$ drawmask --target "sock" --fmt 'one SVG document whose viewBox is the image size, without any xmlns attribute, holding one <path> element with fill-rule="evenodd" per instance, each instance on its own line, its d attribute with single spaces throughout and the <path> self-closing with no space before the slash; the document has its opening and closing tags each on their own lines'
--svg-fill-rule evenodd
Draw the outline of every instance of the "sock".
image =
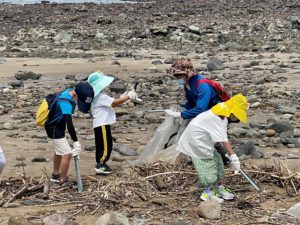
<svg viewBox="0 0 300 225">
<path fill-rule="evenodd" d="M 205 187 L 205 191 L 206 193 L 210 193 L 211 191 L 211 186 L 209 185 Z"/>
<path fill-rule="evenodd" d="M 221 186 L 220 187 L 218 182 L 217 181 L 214 185 L 215 189 L 218 190 L 219 190 L 219 189 Z"/>
</svg>

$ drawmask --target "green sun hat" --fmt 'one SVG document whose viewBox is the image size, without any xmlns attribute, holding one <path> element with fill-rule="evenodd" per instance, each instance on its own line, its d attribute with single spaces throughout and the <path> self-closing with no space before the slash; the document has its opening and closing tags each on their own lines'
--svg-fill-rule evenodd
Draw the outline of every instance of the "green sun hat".
<svg viewBox="0 0 300 225">
<path fill-rule="evenodd" d="M 93 87 L 94 93 L 94 97 L 96 97 L 102 90 L 108 86 L 113 82 L 114 78 L 109 76 L 104 75 L 102 72 L 95 72 L 91 74 L 90 74 L 88 78 L 88 83 Z"/>
</svg>

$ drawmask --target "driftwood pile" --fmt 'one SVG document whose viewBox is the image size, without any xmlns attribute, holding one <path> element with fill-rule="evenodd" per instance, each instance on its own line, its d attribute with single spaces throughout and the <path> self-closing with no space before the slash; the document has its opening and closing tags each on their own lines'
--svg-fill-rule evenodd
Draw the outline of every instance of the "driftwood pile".
<svg viewBox="0 0 300 225">
<path fill-rule="evenodd" d="M 174 165 L 159 162 L 150 165 L 132 168 L 128 168 L 111 176 L 106 177 L 96 176 L 89 176 L 83 177 L 84 192 L 78 194 L 75 180 L 71 181 L 65 185 L 61 186 L 50 183 L 45 170 L 43 176 L 39 178 L 29 177 L 11 178 L 0 182 L 0 206 L 7 207 L 14 202 L 26 205 L 42 205 L 46 207 L 64 205 L 73 206 L 67 208 L 66 212 L 73 217 L 80 214 L 102 214 L 107 211 L 115 210 L 125 214 L 132 219 L 136 218 L 143 219 L 151 225 L 150 221 L 160 221 L 167 222 L 179 217 L 187 221 L 205 221 L 197 215 L 197 208 L 201 202 L 199 198 L 203 189 L 197 185 L 197 176 L 192 165 L 181 163 Z M 222 209 L 224 212 L 222 218 L 229 222 L 234 221 L 239 217 L 239 224 L 249 224 L 249 218 L 253 222 L 266 215 L 270 215 L 271 212 L 266 211 L 259 205 L 269 199 L 274 199 L 275 193 L 270 185 L 280 187 L 285 189 L 288 195 L 298 195 L 300 188 L 300 174 L 290 172 L 282 162 L 278 162 L 273 166 L 264 166 L 258 167 L 248 166 L 244 166 L 246 172 L 260 184 L 264 191 L 260 193 L 256 193 L 254 189 L 240 175 L 232 175 L 231 169 L 226 170 L 225 182 L 228 187 L 235 191 L 237 198 L 233 201 L 223 203 Z M 270 222 L 275 224 L 279 221 Z M 224 220 L 219 222 L 224 224 Z"/>
</svg>

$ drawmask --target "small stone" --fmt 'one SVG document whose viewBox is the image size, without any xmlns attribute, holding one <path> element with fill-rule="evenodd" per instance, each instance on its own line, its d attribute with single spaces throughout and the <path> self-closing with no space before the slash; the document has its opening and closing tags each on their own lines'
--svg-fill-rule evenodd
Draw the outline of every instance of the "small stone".
<svg viewBox="0 0 300 225">
<path fill-rule="evenodd" d="M 300 137 L 300 129 L 296 129 L 298 128 L 294 129 L 293 133 L 293 137 L 298 138 Z"/>
<path fill-rule="evenodd" d="M 24 83 L 23 80 L 19 80 L 11 82 L 8 84 L 15 88 L 18 87 L 24 87 Z"/>
<path fill-rule="evenodd" d="M 287 120 L 291 120 L 293 117 L 293 115 L 291 114 L 283 114 L 281 117 L 281 119 Z"/>
<path fill-rule="evenodd" d="M 290 153 L 287 155 L 287 159 L 299 159 L 299 157 L 300 156 L 296 155 Z"/>
<path fill-rule="evenodd" d="M 287 69 L 282 68 L 278 66 L 275 66 L 272 71 L 274 72 L 272 73 L 286 73 L 287 71 Z"/>
<path fill-rule="evenodd" d="M 123 81 L 119 80 L 118 80 L 114 82 L 109 86 L 110 90 L 111 91 L 117 93 L 122 94 L 126 91 L 127 87 L 124 83 Z"/>
<path fill-rule="evenodd" d="M 112 65 L 116 65 L 121 66 L 121 63 L 118 61 L 114 61 L 113 60 Z"/>
<path fill-rule="evenodd" d="M 137 154 L 137 152 L 125 145 L 124 145 L 117 143 L 115 144 L 114 145 L 114 150 L 118 152 L 123 155 L 128 156 L 136 156 Z"/>
<path fill-rule="evenodd" d="M 239 136 L 246 135 L 247 133 L 247 129 L 236 127 L 234 127 L 228 130 L 228 134 L 229 134 L 233 135 L 237 137 Z"/>
<path fill-rule="evenodd" d="M 189 224 L 183 221 L 174 221 L 168 224 L 169 225 L 189 225 Z"/>
<path fill-rule="evenodd" d="M 202 217 L 208 219 L 216 220 L 221 218 L 221 205 L 217 201 L 213 199 L 209 199 L 209 200 L 202 202 L 201 203 L 197 210 L 198 214 Z"/>
<path fill-rule="evenodd" d="M 49 161 L 46 157 L 42 156 L 37 156 L 33 158 L 32 161 L 33 162 L 45 162 Z"/>
<path fill-rule="evenodd" d="M 11 130 L 15 129 L 14 125 L 12 123 L 6 122 L 3 124 L 3 128 L 6 130 Z"/>
<path fill-rule="evenodd" d="M 270 125 L 269 128 L 274 130 L 278 133 L 283 133 L 281 132 L 289 131 L 294 129 L 292 125 L 287 121 L 280 121 L 276 122 Z"/>
<path fill-rule="evenodd" d="M 271 155 L 274 157 L 283 157 L 283 155 L 279 153 L 276 152 Z"/>
<path fill-rule="evenodd" d="M 30 79 L 32 80 L 36 80 L 41 79 L 39 78 L 43 75 L 39 74 L 36 74 L 31 71 L 17 71 L 15 74 L 15 78 L 18 80 L 26 80 Z"/>
<path fill-rule="evenodd" d="M 53 214 L 44 218 L 43 221 L 44 225 L 67 225 L 65 224 L 70 225 L 79 225 L 79 224 L 68 219 L 68 218 L 61 214 L 57 213 Z"/>
<path fill-rule="evenodd" d="M 155 67 L 152 67 L 149 69 L 150 73 L 160 73 L 163 72 L 159 69 Z"/>
<path fill-rule="evenodd" d="M 210 59 L 207 64 L 207 69 L 210 71 L 218 70 L 222 70 L 226 68 L 225 67 L 222 61 L 216 58 L 212 58 L 214 59 Z"/>
<path fill-rule="evenodd" d="M 268 129 L 268 131 L 267 129 L 265 133 L 267 137 L 272 137 L 276 134 L 275 130 L 271 129 Z"/>
<path fill-rule="evenodd" d="M 114 225 L 112 224 L 119 225 L 130 225 L 129 221 L 127 217 L 117 212 L 109 212 L 99 217 L 95 225 Z"/>
<path fill-rule="evenodd" d="M 7 224 L 10 225 L 27 225 L 29 224 L 27 220 L 24 216 L 17 215 L 15 216 L 10 216 Z"/>
<path fill-rule="evenodd" d="M 192 25 L 188 27 L 189 32 L 196 34 L 200 34 L 200 28 L 196 26 Z"/>
<path fill-rule="evenodd" d="M 89 75 L 90 74 L 79 74 L 75 75 L 75 80 L 78 81 L 86 81 L 88 79 Z"/>
<path fill-rule="evenodd" d="M 294 144 L 287 144 L 287 147 L 290 148 L 295 148 L 297 146 Z"/>
<path fill-rule="evenodd" d="M 255 103 L 251 104 L 251 108 L 256 108 L 262 103 L 258 102 L 253 102 Z"/>
<path fill-rule="evenodd" d="M 251 155 L 255 158 L 257 159 L 259 158 L 263 158 L 264 156 L 264 154 L 260 151 L 257 150 L 254 143 L 251 141 L 249 141 L 240 146 L 238 150 L 237 149 L 236 153 L 238 156 L 245 155 Z"/>
<path fill-rule="evenodd" d="M 164 63 L 160 60 L 155 60 L 151 62 L 151 64 L 158 65 L 160 65 Z"/>
</svg>

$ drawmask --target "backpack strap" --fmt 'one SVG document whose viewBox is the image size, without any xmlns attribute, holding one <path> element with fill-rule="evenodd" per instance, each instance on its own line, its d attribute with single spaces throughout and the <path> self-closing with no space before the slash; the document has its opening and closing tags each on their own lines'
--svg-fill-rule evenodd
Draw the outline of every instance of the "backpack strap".
<svg viewBox="0 0 300 225">
<path fill-rule="evenodd" d="M 197 80 L 196 87 L 196 91 L 202 83 L 206 83 L 212 86 L 213 86 L 212 83 L 213 81 L 206 78 L 199 80 Z"/>
<path fill-rule="evenodd" d="M 56 103 L 59 102 L 67 102 L 71 104 L 73 108 L 75 106 L 75 102 L 70 99 L 61 97 L 59 97 L 61 93 L 62 93 L 67 90 L 69 89 L 66 89 L 66 90 L 59 92 L 56 94 L 55 95 L 55 96 L 48 109 L 49 109 L 49 112 L 47 122 L 46 120 L 47 125 L 49 125 L 56 121 L 56 119 L 52 120 L 49 119 L 53 116 L 53 109 L 55 109 Z"/>
<path fill-rule="evenodd" d="M 230 96 L 225 90 L 219 83 L 212 80 L 210 80 L 206 78 L 200 80 L 198 80 L 196 84 L 196 92 L 198 88 L 202 83 L 206 83 L 212 87 L 216 92 L 221 100 L 224 102 L 230 99 Z"/>
</svg>

